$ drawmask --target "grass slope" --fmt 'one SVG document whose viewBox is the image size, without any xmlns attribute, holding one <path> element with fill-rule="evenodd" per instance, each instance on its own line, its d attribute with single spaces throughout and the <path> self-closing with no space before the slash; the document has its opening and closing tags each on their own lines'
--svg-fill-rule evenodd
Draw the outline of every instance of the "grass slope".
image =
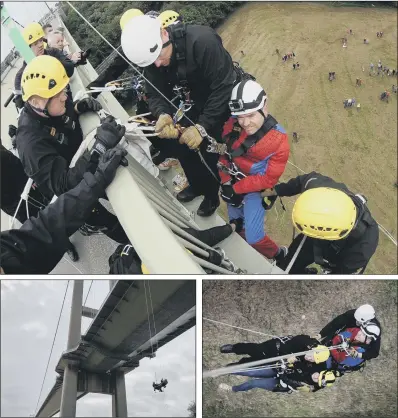
<svg viewBox="0 0 398 418">
<path fill-rule="evenodd" d="M 370 62 L 376 64 L 379 59 L 390 68 L 397 68 L 397 12 L 393 9 L 345 8 L 333 8 L 326 4 L 304 3 L 272 3 L 250 2 L 233 14 L 218 31 L 233 59 L 238 60 L 245 69 L 255 75 L 268 94 L 270 112 L 288 131 L 291 147 L 290 161 L 307 172 L 314 170 L 345 183 L 354 192 L 360 192 L 369 198 L 368 204 L 374 217 L 396 237 L 397 233 L 397 190 L 393 185 L 397 178 L 397 95 L 393 93 L 389 104 L 380 101 L 378 97 L 383 90 L 397 83 L 396 77 L 369 77 L 368 70 Z M 286 198 L 287 213 L 283 214 L 279 202 L 269 215 L 267 221 L 267 232 L 279 244 L 290 244 L 292 232 L 290 216 L 294 198 Z M 397 273 L 397 247 L 380 232 L 380 244 L 367 269 L 367 274 L 388 274 Z M 284 64 L 275 52 L 276 47 L 283 54 L 291 51 L 295 52 L 300 69 L 293 72 L 291 60 Z M 361 105 L 361 110 L 343 108 L 343 100 L 354 96 Z M 289 164 L 281 180 L 285 181 L 301 173 Z M 299 133 L 299 143 L 293 143 L 291 138 L 293 130 Z M 337 80 L 329 83 L 328 71 L 335 71 Z M 348 39 L 348 48 L 342 48 L 341 39 L 345 35 Z M 363 78 L 363 87 L 355 87 L 356 77 Z M 384 30 L 383 39 L 376 38 L 376 31 Z M 226 219 L 225 205 L 218 211 Z M 369 45 L 363 45 L 363 38 L 371 39 Z M 347 35 L 347 28 L 353 28 L 353 35 Z M 242 58 L 241 49 L 246 54 Z"/>
</svg>

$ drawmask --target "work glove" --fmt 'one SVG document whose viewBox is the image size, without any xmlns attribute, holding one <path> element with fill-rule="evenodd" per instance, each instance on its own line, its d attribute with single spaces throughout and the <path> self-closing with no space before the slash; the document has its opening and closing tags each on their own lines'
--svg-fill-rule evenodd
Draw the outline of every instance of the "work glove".
<svg viewBox="0 0 398 418">
<path fill-rule="evenodd" d="M 181 135 L 179 142 L 181 144 L 185 144 L 191 149 L 196 149 L 199 147 L 203 140 L 203 138 L 198 129 L 196 126 L 191 126 L 187 128 L 186 128 Z"/>
<path fill-rule="evenodd" d="M 289 363 L 293 363 L 297 361 L 297 358 L 294 356 L 290 356 L 292 357 L 287 358 L 287 362 Z"/>
<path fill-rule="evenodd" d="M 80 57 L 80 59 L 76 62 L 75 67 L 82 65 L 83 65 L 87 64 L 87 59 L 91 52 L 91 48 L 89 48 L 85 51 L 82 51 Z"/>
<path fill-rule="evenodd" d="M 235 207 L 241 207 L 243 203 L 243 195 L 237 194 L 236 194 L 232 186 L 230 185 L 222 185 L 221 188 L 222 188 L 221 195 L 222 199 L 228 204 Z"/>
<path fill-rule="evenodd" d="M 173 119 L 170 115 L 162 113 L 159 117 L 155 125 L 155 133 L 157 133 L 159 138 L 177 138 L 178 136 L 178 131 L 174 126 Z M 173 136 L 168 136 L 168 135 L 172 135 Z"/>
<path fill-rule="evenodd" d="M 114 148 L 109 150 L 108 150 L 100 157 L 98 165 L 94 176 L 97 182 L 101 184 L 106 188 L 113 180 L 116 174 L 119 165 L 127 166 L 129 164 L 125 158 L 127 151 L 123 149 L 118 149 Z"/>
<path fill-rule="evenodd" d="M 93 111 L 95 112 L 101 110 L 102 108 L 101 104 L 95 99 L 91 97 L 90 97 L 79 100 L 75 105 L 75 109 L 76 108 L 79 114 L 85 113 L 89 111 Z"/>
<path fill-rule="evenodd" d="M 350 356 L 351 357 L 355 359 L 359 358 L 363 358 L 362 357 L 361 353 L 360 353 L 354 349 L 352 348 L 348 350 L 348 352 Z"/>
<path fill-rule="evenodd" d="M 13 138 L 15 136 L 16 136 L 17 131 L 17 127 L 13 125 L 10 124 L 9 127 L 8 132 L 8 136 L 9 134 L 10 138 Z"/>
<path fill-rule="evenodd" d="M 177 128 L 172 125 L 168 125 L 163 128 L 163 129 L 158 135 L 159 138 L 176 139 L 178 138 L 179 134 L 179 132 Z"/>
<path fill-rule="evenodd" d="M 117 124 L 113 116 L 107 116 L 102 123 L 97 129 L 95 137 L 96 140 L 91 151 L 91 154 L 96 153 L 100 155 L 104 154 L 108 150 L 113 148 L 120 142 L 124 135 L 126 130 L 125 126 Z"/>
<path fill-rule="evenodd" d="M 236 233 L 240 233 L 243 229 L 243 219 L 241 218 L 237 218 L 232 220 L 228 223 L 236 225 L 235 226 L 235 231 Z"/>
</svg>

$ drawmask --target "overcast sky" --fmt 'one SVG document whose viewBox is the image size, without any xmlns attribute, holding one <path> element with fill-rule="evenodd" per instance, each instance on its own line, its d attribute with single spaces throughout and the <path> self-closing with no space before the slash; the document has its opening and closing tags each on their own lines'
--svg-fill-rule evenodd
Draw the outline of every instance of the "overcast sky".
<svg viewBox="0 0 398 418">
<path fill-rule="evenodd" d="M 24 26 L 34 21 L 38 21 L 49 12 L 49 10 L 45 2 L 34 2 L 26 1 L 22 2 L 10 1 L 5 1 L 4 4 L 12 18 L 17 21 Z M 10 40 L 7 34 L 2 27 L 1 30 L 1 61 L 3 61 L 13 46 L 13 44 Z M 54 7 L 57 2 L 46 2 L 50 7 Z M 18 25 L 16 26 L 21 29 Z"/>
<path fill-rule="evenodd" d="M 34 413 L 42 382 L 67 282 L 66 280 L 22 281 L 1 280 L 1 417 L 27 417 Z M 188 417 L 187 408 L 190 402 L 195 400 L 195 326 L 158 350 L 156 358 L 151 360 L 147 358 L 140 361 L 140 367 L 126 375 L 128 416 L 133 417 Z M 55 367 L 62 352 L 66 350 L 67 337 L 72 289 L 71 282 L 68 292 L 54 348 L 41 398 L 40 406 L 54 384 L 56 376 Z M 89 394 L 77 402 L 77 417 L 112 417 L 111 397 L 107 395 Z M 109 281 L 96 280 L 92 287 L 86 305 L 98 309 L 109 292 Z M 158 381 L 162 376 L 168 379 L 169 383 L 164 393 L 154 393 L 152 386 L 156 370 Z M 82 333 L 86 332 L 91 320 L 83 317 Z M 84 287 L 84 301 L 91 280 L 86 280 Z"/>
</svg>

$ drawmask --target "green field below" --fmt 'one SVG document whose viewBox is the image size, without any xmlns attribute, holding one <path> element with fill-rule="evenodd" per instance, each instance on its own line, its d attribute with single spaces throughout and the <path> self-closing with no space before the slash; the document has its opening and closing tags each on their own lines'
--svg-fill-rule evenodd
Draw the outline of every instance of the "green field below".
<svg viewBox="0 0 398 418">
<path fill-rule="evenodd" d="M 368 199 L 368 204 L 374 218 L 396 238 L 397 232 L 397 189 L 393 186 L 397 179 L 397 95 L 391 92 L 392 84 L 397 84 L 397 78 L 389 76 L 369 76 L 369 65 L 372 61 L 376 66 L 379 59 L 391 69 L 397 68 L 397 12 L 393 9 L 361 8 L 344 7 L 335 9 L 326 4 L 304 3 L 266 3 L 255 2 L 246 4 L 236 11 L 218 30 L 228 51 L 248 72 L 252 73 L 263 86 L 268 96 L 269 111 L 288 132 L 291 149 L 289 161 L 306 172 L 317 171 L 347 185 L 352 192 L 364 194 Z M 279 244 L 290 245 L 292 234 L 291 211 L 295 198 L 285 198 L 286 214 L 278 202 L 268 216 L 266 222 L 267 233 Z M 379 246 L 366 270 L 366 274 L 388 274 L 397 273 L 397 247 L 381 232 Z M 296 54 L 296 61 L 300 63 L 300 69 L 293 71 L 293 60 L 284 63 L 275 51 L 277 47 L 282 54 L 292 51 Z M 298 169 L 288 163 L 281 180 L 285 181 L 300 174 Z M 344 109 L 342 100 L 355 97 L 362 109 Z M 388 104 L 379 100 L 379 94 L 387 88 L 392 96 Z M 336 71 L 336 81 L 328 82 L 328 71 Z M 298 132 L 299 143 L 292 143 L 292 131 Z M 341 39 L 345 35 L 348 39 L 348 48 L 342 48 Z M 221 205 L 219 213 L 226 220 L 225 205 Z M 355 87 L 357 77 L 362 79 L 363 87 Z M 383 38 L 376 38 L 376 31 L 384 31 Z M 365 37 L 371 41 L 368 45 L 362 44 Z M 353 30 L 353 35 L 346 34 L 349 27 Z"/>
</svg>

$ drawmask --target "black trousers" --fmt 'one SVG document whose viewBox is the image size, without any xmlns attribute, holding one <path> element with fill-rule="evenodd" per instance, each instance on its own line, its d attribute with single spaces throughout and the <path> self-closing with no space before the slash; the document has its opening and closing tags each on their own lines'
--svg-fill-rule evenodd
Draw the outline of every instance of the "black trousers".
<svg viewBox="0 0 398 418">
<path fill-rule="evenodd" d="M 315 262 L 314 256 L 313 245 L 312 241 L 308 236 L 302 247 L 299 254 L 296 259 L 289 273 L 290 274 L 305 274 L 306 267 Z M 277 263 L 277 266 L 282 269 L 285 270 L 293 257 L 295 253 L 303 238 L 303 234 L 298 234 L 300 235 L 296 236 L 290 245 L 288 251 L 288 255 L 281 262 Z"/>
<path fill-rule="evenodd" d="M 167 158 L 175 158 L 179 160 L 191 187 L 197 195 L 203 195 L 207 198 L 214 201 L 218 201 L 219 183 L 220 180 L 217 167 L 217 163 L 219 158 L 219 154 L 213 153 L 206 152 L 206 140 L 204 140 L 200 148 L 200 151 L 206 163 L 215 175 L 218 180 L 217 182 L 201 159 L 198 152 L 190 149 L 185 144 L 181 144 L 176 140 L 171 139 L 151 138 L 151 143 Z"/>
</svg>

